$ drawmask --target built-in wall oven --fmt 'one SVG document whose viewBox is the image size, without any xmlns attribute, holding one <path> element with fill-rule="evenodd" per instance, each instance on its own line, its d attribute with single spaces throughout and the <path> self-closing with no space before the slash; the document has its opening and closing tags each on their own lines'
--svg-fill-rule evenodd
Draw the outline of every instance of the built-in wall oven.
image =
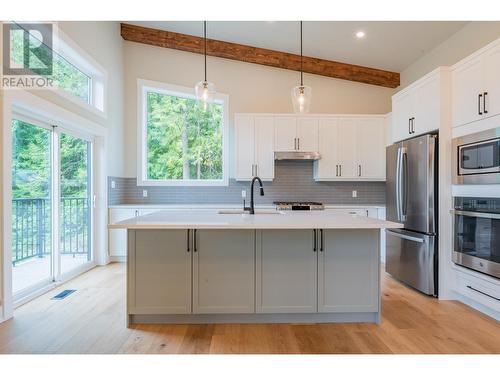
<svg viewBox="0 0 500 375">
<path fill-rule="evenodd" d="M 500 127 L 460 137 L 453 138 L 453 150 L 454 154 L 453 161 L 453 180 L 454 184 L 500 184 Z"/>
<path fill-rule="evenodd" d="M 454 263 L 489 275 L 500 279 L 500 198 L 455 197 L 454 210 L 452 210 L 454 224 L 454 235 L 453 258 Z"/>
</svg>

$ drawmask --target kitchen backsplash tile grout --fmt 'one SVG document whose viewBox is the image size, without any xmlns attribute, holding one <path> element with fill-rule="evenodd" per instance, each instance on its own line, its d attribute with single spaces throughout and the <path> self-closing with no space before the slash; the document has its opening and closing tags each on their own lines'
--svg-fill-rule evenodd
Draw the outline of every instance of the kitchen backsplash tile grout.
<svg viewBox="0 0 500 375">
<path fill-rule="evenodd" d="M 385 204 L 385 182 L 315 182 L 313 178 L 313 166 L 312 162 L 296 161 L 277 161 L 275 167 L 275 178 L 273 182 L 264 182 L 265 197 L 258 196 L 257 199 L 260 204 L 270 204 L 274 201 L 281 200 L 319 201 L 326 204 Z M 249 182 L 242 182 L 231 179 L 228 186 L 217 187 L 171 186 L 167 187 L 151 186 L 137 186 L 137 178 L 108 177 L 108 205 L 129 204 L 205 204 L 210 203 L 237 204 L 242 202 L 241 190 L 247 190 L 247 201 L 249 198 Z M 148 197 L 143 197 L 142 192 L 145 188 L 148 192 Z M 357 198 L 352 197 L 352 190 L 357 190 Z M 115 181 L 115 188 L 111 189 L 111 181 Z"/>
</svg>

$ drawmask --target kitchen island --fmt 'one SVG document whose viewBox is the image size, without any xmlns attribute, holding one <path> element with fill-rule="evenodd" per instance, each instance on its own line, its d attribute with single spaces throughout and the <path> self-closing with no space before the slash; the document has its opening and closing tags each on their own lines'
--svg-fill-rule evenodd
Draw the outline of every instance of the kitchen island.
<svg viewBox="0 0 500 375">
<path fill-rule="evenodd" d="M 110 225 L 110 228 L 124 228 L 128 229 L 127 272 L 127 319 L 131 323 L 304 322 L 380 322 L 380 230 L 386 228 L 400 228 L 401 224 L 356 215 L 332 213 L 328 211 L 288 212 L 269 210 L 257 210 L 255 215 L 243 214 L 235 210 L 218 211 L 214 210 L 170 210 L 137 217 Z"/>
</svg>

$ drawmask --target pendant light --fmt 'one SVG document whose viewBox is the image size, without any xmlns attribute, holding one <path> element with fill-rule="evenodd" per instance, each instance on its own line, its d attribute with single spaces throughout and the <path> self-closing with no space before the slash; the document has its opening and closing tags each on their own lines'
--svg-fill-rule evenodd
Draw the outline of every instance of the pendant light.
<svg viewBox="0 0 500 375">
<path fill-rule="evenodd" d="M 302 21 L 300 21 L 300 53 L 301 71 L 300 69 L 301 77 L 301 81 L 299 86 L 295 86 L 292 90 L 291 94 L 294 111 L 296 113 L 308 113 L 310 106 L 312 94 L 312 89 L 308 86 L 304 86 L 303 81 L 303 50 Z"/>
<path fill-rule="evenodd" d="M 195 93 L 197 101 L 201 105 L 204 110 L 207 110 L 210 103 L 214 102 L 215 92 L 216 94 L 215 85 L 212 83 L 207 81 L 207 46 L 206 25 L 206 21 L 204 21 L 204 80 L 197 83 L 195 87 Z"/>
</svg>

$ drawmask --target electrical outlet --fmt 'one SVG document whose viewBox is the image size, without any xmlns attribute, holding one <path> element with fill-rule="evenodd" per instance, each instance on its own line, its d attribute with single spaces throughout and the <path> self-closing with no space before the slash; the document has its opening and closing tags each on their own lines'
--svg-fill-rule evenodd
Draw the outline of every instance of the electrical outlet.
<svg viewBox="0 0 500 375">
<path fill-rule="evenodd" d="M 241 196 L 242 198 L 246 198 L 246 190 L 242 190 L 241 192 Z"/>
<path fill-rule="evenodd" d="M 111 188 L 114 189 L 116 188 L 116 183 L 113 179 L 111 182 Z"/>
<path fill-rule="evenodd" d="M 357 191 L 355 190 L 352 191 L 352 196 L 353 198 L 357 198 Z"/>
<path fill-rule="evenodd" d="M 148 191 L 145 189 L 144 188 L 142 195 L 143 193 L 143 197 L 145 198 L 148 197 Z"/>
</svg>

